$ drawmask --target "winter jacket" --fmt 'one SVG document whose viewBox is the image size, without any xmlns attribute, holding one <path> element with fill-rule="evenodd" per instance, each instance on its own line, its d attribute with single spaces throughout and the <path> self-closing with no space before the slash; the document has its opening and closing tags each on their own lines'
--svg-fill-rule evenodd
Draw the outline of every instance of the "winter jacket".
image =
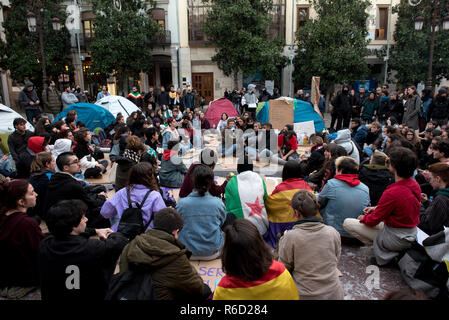
<svg viewBox="0 0 449 320">
<path fill-rule="evenodd" d="M 49 112 L 54 114 L 58 114 L 61 110 L 62 103 L 60 94 L 55 87 L 47 87 L 47 88 L 43 90 L 42 95 L 43 104 L 44 108 L 44 111 Z"/>
<path fill-rule="evenodd" d="M 386 188 L 394 182 L 394 175 L 384 166 L 371 164 L 367 164 L 360 167 L 359 177 L 360 181 L 366 185 L 369 189 L 370 201 L 372 206 L 376 206 L 379 200 Z"/>
<path fill-rule="evenodd" d="M 52 234 L 40 242 L 38 260 L 41 288 L 42 300 L 50 300 L 71 301 L 78 300 L 93 301 L 104 300 L 108 287 L 109 281 L 115 269 L 119 257 L 124 247 L 128 241 L 126 237 L 119 233 L 111 233 L 106 240 L 90 239 L 81 235 L 69 235 L 61 239 L 57 239 Z M 66 284 L 70 276 L 75 274 L 75 270 L 80 276 L 79 288 L 76 289 L 68 288 Z M 69 269 L 68 266 L 76 266 L 76 269 Z"/>
<path fill-rule="evenodd" d="M 413 128 L 415 130 L 419 129 L 418 128 L 418 114 L 420 109 L 421 103 L 421 99 L 418 94 L 413 96 L 408 98 L 408 99 L 405 105 L 406 110 L 405 110 L 403 118 L 403 123 L 409 127 L 409 128 Z"/>
<path fill-rule="evenodd" d="M 166 91 L 162 92 L 157 96 L 157 102 L 161 108 L 162 104 L 163 105 L 169 106 L 169 95 Z"/>
<path fill-rule="evenodd" d="M 192 178 L 193 180 L 193 174 L 194 168 L 200 163 L 196 162 L 191 164 L 184 178 L 184 180 L 180 190 L 179 197 L 182 198 L 186 197 L 192 192 L 194 188 Z M 211 187 L 209 191 L 213 196 L 217 197 L 221 197 L 221 195 L 225 193 L 225 189 L 228 181 L 224 181 L 222 185 L 217 185 L 215 181 L 213 181 Z"/>
<path fill-rule="evenodd" d="M 33 132 L 26 130 L 24 134 L 23 135 L 19 134 L 17 130 L 8 136 L 8 147 L 12 157 L 17 163 L 19 154 L 20 154 L 26 150 L 27 146 L 28 139 L 33 136 Z"/>
<path fill-rule="evenodd" d="M 376 112 L 376 115 L 379 108 L 379 99 L 371 100 L 368 98 L 364 100 L 362 104 L 363 109 L 362 114 L 362 120 L 369 120 L 371 121 Z"/>
<path fill-rule="evenodd" d="M 402 123 L 402 121 L 404 113 L 404 106 L 402 101 L 401 100 L 393 99 L 395 100 L 390 100 L 390 111 L 391 109 L 390 117 L 392 117 L 392 116 L 396 119 L 398 123 Z"/>
<path fill-rule="evenodd" d="M 180 188 L 183 183 L 184 177 L 188 170 L 184 164 L 182 163 L 182 159 L 176 154 L 178 153 L 171 150 L 165 150 L 161 162 L 161 168 L 159 172 L 159 177 L 160 185 L 165 187 L 176 188 Z"/>
<path fill-rule="evenodd" d="M 421 206 L 419 228 L 428 234 L 433 235 L 445 229 L 443 227 L 449 227 L 449 187 L 438 191 L 433 201 L 428 201 Z"/>
<path fill-rule="evenodd" d="M 383 221 L 388 226 L 392 228 L 413 228 L 419 224 L 421 190 L 419 184 L 411 178 L 408 178 L 394 183 L 387 187 L 381 197 L 375 210 L 369 214 L 365 214 L 360 222 L 370 227 L 376 226 L 378 224 Z"/>
<path fill-rule="evenodd" d="M 53 156 L 57 159 L 57 157 L 61 154 L 65 152 L 69 152 L 71 149 L 73 141 L 69 139 L 57 139 L 54 144 L 54 147 L 52 151 Z"/>
<path fill-rule="evenodd" d="M 45 151 L 43 147 L 44 137 L 37 136 L 29 137 L 27 144 L 27 148 L 23 152 L 19 154 L 18 159 L 16 162 L 17 178 L 28 179 L 30 175 L 32 161 L 34 160 L 36 154 Z"/>
<path fill-rule="evenodd" d="M 88 143 L 77 143 L 77 144 L 73 151 L 76 155 L 80 161 L 81 168 L 82 172 L 83 175 L 88 168 L 94 168 L 100 164 L 94 159 L 93 155 L 93 151 L 89 145 Z"/>
<path fill-rule="evenodd" d="M 28 217 L 26 213 L 17 212 L 10 215 L 0 214 L 0 251 L 2 255 L 0 266 L 0 288 L 16 286 L 27 287 L 38 286 L 37 252 L 40 241 L 45 237 L 35 219 Z"/>
<path fill-rule="evenodd" d="M 191 254 L 182 242 L 166 231 L 150 229 L 145 233 L 138 236 L 125 247 L 120 257 L 120 273 L 129 270 L 129 263 L 138 264 L 148 269 L 151 274 L 156 298 L 158 300 L 192 299 L 199 298 L 204 295 L 204 282 L 192 265 L 189 260 Z"/>
<path fill-rule="evenodd" d="M 182 97 L 184 108 L 185 108 L 189 107 L 192 111 L 194 107 L 194 103 L 195 97 L 193 93 L 187 93 Z"/>
<path fill-rule="evenodd" d="M 179 235 L 179 240 L 196 256 L 209 256 L 218 252 L 222 247 L 224 243 L 224 236 L 221 229 L 226 219 L 226 209 L 224 204 L 219 198 L 212 196 L 208 191 L 204 196 L 200 196 L 197 191 L 193 191 L 190 195 L 184 198 L 180 198 L 177 204 L 176 208 L 183 217 L 184 221 L 184 226 Z"/>
<path fill-rule="evenodd" d="M 114 161 L 117 162 L 116 176 L 115 183 L 115 190 L 117 191 L 123 188 L 126 184 L 128 180 L 129 174 L 133 166 L 140 162 L 141 156 L 135 152 L 129 149 L 125 149 L 123 156 L 117 156 Z"/>
<path fill-rule="evenodd" d="M 381 97 L 380 100 L 378 113 L 378 117 L 379 121 L 386 121 L 390 115 L 390 96 L 384 96 L 386 97 Z"/>
<path fill-rule="evenodd" d="M 78 100 L 79 103 L 87 103 L 89 102 L 87 97 L 85 93 L 80 91 L 81 92 L 77 92 L 75 89 L 74 94 Z"/>
<path fill-rule="evenodd" d="M 333 227 L 327 226 L 317 216 L 296 222 L 291 230 L 284 234 L 279 243 L 279 259 L 291 273 L 299 293 L 300 299 L 305 300 L 343 300 L 344 294 L 342 286 L 339 279 L 337 268 L 341 252 L 341 242 L 339 233 Z"/>
<path fill-rule="evenodd" d="M 356 218 L 360 215 L 363 215 L 363 209 L 368 206 L 370 203 L 369 189 L 365 184 L 361 183 L 356 174 L 355 175 L 345 174 L 335 175 L 334 178 L 328 181 L 320 193 L 318 198 L 320 205 L 320 212 L 326 224 L 333 227 L 339 232 L 341 236 L 348 237 L 353 237 L 345 231 L 343 227 L 343 223 L 346 218 Z"/>
<path fill-rule="evenodd" d="M 445 97 L 441 97 L 437 96 L 432 102 L 430 106 L 429 107 L 429 111 L 427 115 L 427 121 L 430 121 L 430 119 L 440 119 L 444 120 L 449 118 L 449 98 Z"/>
<path fill-rule="evenodd" d="M 355 142 L 359 144 L 360 147 L 362 147 L 366 140 L 368 132 L 366 125 L 361 125 L 355 130 L 357 131 L 352 131 L 351 135 Z"/>
<path fill-rule="evenodd" d="M 179 133 L 175 127 L 175 130 L 173 132 L 168 126 L 162 133 L 162 146 L 163 150 L 167 150 L 168 148 L 168 142 L 171 140 L 179 141 Z"/>
<path fill-rule="evenodd" d="M 61 94 L 61 99 L 63 106 L 63 110 L 69 106 L 69 105 L 74 104 L 79 102 L 77 97 L 76 97 L 74 93 L 70 92 L 69 93 L 65 91 Z"/>
<path fill-rule="evenodd" d="M 359 152 L 357 147 L 351 138 L 351 133 L 349 129 L 342 129 L 337 132 L 337 137 L 333 142 L 341 146 L 346 150 L 347 154 L 351 157 L 359 164 L 360 162 L 359 156 Z"/>
<path fill-rule="evenodd" d="M 139 108 L 142 109 L 143 105 L 143 97 L 139 92 L 133 93 L 135 92 L 130 92 L 127 98 L 132 102 Z"/>
<path fill-rule="evenodd" d="M 19 94 L 18 101 L 19 105 L 26 110 L 31 110 L 35 109 L 39 110 L 39 104 L 34 103 L 36 104 L 31 105 L 30 102 L 35 102 L 39 100 L 38 96 L 35 90 L 34 89 L 30 92 L 28 92 L 28 88 L 30 87 L 34 87 L 34 84 L 29 81 L 25 83 L 25 87 L 21 90 Z"/>
<path fill-rule="evenodd" d="M 38 216 L 45 220 L 45 213 L 44 209 L 45 201 L 47 194 L 48 185 L 51 177 L 55 172 L 49 169 L 43 169 L 42 171 L 31 174 L 29 181 L 32 186 L 33 186 L 34 190 L 37 194 L 36 203 L 35 207 L 29 209 L 29 214 L 32 216 Z"/>
<path fill-rule="evenodd" d="M 100 212 L 103 217 L 108 219 L 112 219 L 111 228 L 113 231 L 117 231 L 118 224 L 124 210 L 129 209 L 129 205 L 126 188 L 122 188 L 110 199 L 105 202 L 102 207 Z M 167 207 L 161 195 L 158 191 L 152 190 L 145 201 L 142 208 L 144 213 L 143 220 L 144 225 L 146 225 L 154 214 L 160 210 Z M 138 184 L 130 186 L 130 197 L 132 202 L 141 204 L 146 194 L 151 189 L 143 185 Z M 153 221 L 148 226 L 147 230 L 153 228 Z"/>
<path fill-rule="evenodd" d="M 351 100 L 351 96 L 350 98 L 349 92 L 345 94 L 346 93 L 342 92 L 336 97 L 334 106 L 336 111 L 343 114 L 350 113 L 352 109 Z"/>
<path fill-rule="evenodd" d="M 88 211 L 86 215 L 89 220 L 86 224 L 90 227 L 104 227 L 105 219 L 102 218 L 99 213 L 102 206 L 106 199 L 103 195 L 99 195 L 91 192 L 83 186 L 83 184 L 68 173 L 62 172 L 53 174 L 48 185 L 47 194 L 44 206 L 44 211 L 47 212 L 50 207 L 60 201 L 65 200 L 77 199 L 85 202 L 88 207 Z"/>
</svg>

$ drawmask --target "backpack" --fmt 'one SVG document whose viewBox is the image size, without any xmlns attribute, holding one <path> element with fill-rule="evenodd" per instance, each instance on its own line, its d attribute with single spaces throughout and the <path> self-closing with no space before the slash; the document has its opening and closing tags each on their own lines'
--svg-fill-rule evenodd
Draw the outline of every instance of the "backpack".
<svg viewBox="0 0 449 320">
<path fill-rule="evenodd" d="M 153 281 L 152 282 L 151 274 L 147 271 L 135 264 L 129 264 L 129 270 L 124 272 L 113 275 L 110 281 L 105 300 L 155 300 Z"/>
<path fill-rule="evenodd" d="M 145 231 L 150 224 L 153 219 L 154 213 L 146 225 L 143 224 L 143 212 L 142 208 L 146 200 L 151 192 L 150 190 L 146 193 L 143 199 L 141 204 L 134 202 L 136 204 L 136 208 L 132 207 L 132 202 L 130 198 L 130 191 L 129 187 L 126 187 L 128 202 L 129 207 L 123 211 L 120 221 L 118 225 L 117 231 L 122 233 L 129 238 L 129 242 L 133 239 L 138 235 L 145 232 Z"/>
</svg>

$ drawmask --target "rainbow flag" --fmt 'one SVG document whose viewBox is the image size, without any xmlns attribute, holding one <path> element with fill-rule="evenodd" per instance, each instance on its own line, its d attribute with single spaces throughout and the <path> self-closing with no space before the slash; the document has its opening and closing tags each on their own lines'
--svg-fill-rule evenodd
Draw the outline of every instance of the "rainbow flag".
<svg viewBox="0 0 449 320">
<path fill-rule="evenodd" d="M 235 277 L 225 275 L 218 284 L 213 296 L 213 300 L 299 300 L 299 295 L 294 280 L 289 272 L 282 263 L 275 260 L 273 262 L 269 269 L 262 278 L 254 281 L 245 281 Z"/>
<path fill-rule="evenodd" d="M 271 195 L 266 198 L 265 203 L 265 207 L 267 211 L 269 226 L 269 230 L 264 236 L 265 241 L 270 244 L 274 248 L 276 248 L 276 241 L 278 232 L 282 233 L 286 230 L 290 230 L 298 219 L 294 215 L 290 202 L 294 194 L 301 189 L 312 190 L 304 180 L 299 178 L 297 179 L 289 179 L 281 183 L 276 187 Z"/>
</svg>

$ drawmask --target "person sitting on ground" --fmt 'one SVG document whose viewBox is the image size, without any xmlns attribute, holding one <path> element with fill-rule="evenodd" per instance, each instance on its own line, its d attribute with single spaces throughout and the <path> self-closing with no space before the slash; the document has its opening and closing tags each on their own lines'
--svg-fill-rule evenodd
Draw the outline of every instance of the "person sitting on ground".
<svg viewBox="0 0 449 320">
<path fill-rule="evenodd" d="M 312 191 L 308 184 L 303 180 L 305 175 L 307 165 L 296 160 L 290 160 L 283 166 L 282 177 L 282 181 L 273 191 L 271 195 L 266 198 L 265 203 L 267 211 L 269 223 L 269 231 L 263 238 L 274 248 L 276 248 L 276 243 L 279 232 L 281 234 L 286 230 L 290 230 L 298 219 L 293 215 L 293 210 L 290 205 L 290 201 L 293 195 L 299 190 L 303 189 Z"/>
<path fill-rule="evenodd" d="M 145 162 L 141 162 L 134 165 L 130 170 L 128 175 L 129 177 L 124 187 L 117 191 L 112 198 L 106 201 L 103 205 L 100 212 L 103 217 L 111 220 L 111 230 L 116 231 L 123 212 L 125 210 L 130 207 L 129 201 L 140 204 L 144 213 L 143 218 L 144 226 L 148 225 L 147 229 L 153 228 L 153 221 L 152 223 L 154 213 L 166 207 L 163 199 L 160 193 L 155 172 L 155 168 L 149 163 Z"/>
<path fill-rule="evenodd" d="M 183 228 L 179 235 L 179 240 L 186 245 L 187 249 L 192 251 L 192 255 L 191 260 L 213 260 L 220 256 L 224 240 L 222 231 L 226 218 L 226 209 L 221 199 L 213 196 L 209 193 L 214 177 L 212 169 L 208 165 L 198 164 L 193 171 L 193 177 L 194 191 L 184 198 L 180 198 L 177 204 L 176 208 L 183 218 L 185 223 Z"/>
<path fill-rule="evenodd" d="M 76 147 L 74 148 L 74 152 L 80 161 L 81 169 L 83 174 L 85 178 L 101 178 L 102 174 L 106 172 L 108 164 L 109 164 L 107 160 L 97 161 L 94 156 L 94 148 L 89 144 L 92 136 L 90 131 L 86 127 L 75 132 Z"/>
<path fill-rule="evenodd" d="M 258 130 L 257 139 L 255 149 L 251 144 L 245 147 L 245 151 L 254 159 L 261 162 L 269 162 L 276 163 L 281 165 L 285 165 L 286 161 L 282 159 L 278 156 L 278 149 L 277 147 L 278 137 L 272 127 L 272 123 L 264 123 L 261 129 Z"/>
<path fill-rule="evenodd" d="M 157 151 L 157 150 L 160 145 L 158 140 L 159 138 L 159 134 L 158 130 L 154 127 L 150 127 L 144 131 L 145 141 L 145 145 L 149 146 L 149 150 L 147 152 L 154 156 L 158 161 L 160 157 Z"/>
<path fill-rule="evenodd" d="M 19 154 L 18 159 L 15 164 L 17 173 L 16 178 L 28 179 L 30 175 L 31 171 L 31 164 L 36 154 L 46 151 L 46 147 L 48 144 L 51 138 L 49 134 L 45 133 L 44 136 L 34 136 L 29 138 L 27 144 L 27 148 L 23 152 Z"/>
<path fill-rule="evenodd" d="M 284 133 L 279 134 L 278 138 L 278 142 L 279 154 L 280 158 L 286 161 L 291 160 L 299 159 L 299 155 L 296 151 L 298 148 L 298 143 L 297 139 L 296 134 L 293 129 L 293 125 L 287 124 L 284 128 Z"/>
<path fill-rule="evenodd" d="M 162 135 L 162 147 L 164 151 L 168 149 L 168 142 L 170 141 L 174 141 L 179 142 L 179 133 L 177 129 L 178 124 L 176 120 L 173 118 L 169 118 L 167 122 L 168 126 L 163 132 Z"/>
<path fill-rule="evenodd" d="M 360 160 L 360 154 L 355 142 L 351 140 L 351 133 L 349 129 L 343 129 L 337 132 L 337 138 L 332 142 L 338 145 L 343 147 L 346 151 L 348 156 L 352 157 L 356 162 L 359 166 Z"/>
<path fill-rule="evenodd" d="M 11 181 L 0 175 L 0 251 L 2 254 L 2 261 L 0 264 L 0 295 L 16 299 L 21 298 L 38 286 L 38 270 L 36 261 L 37 257 L 38 246 L 44 236 L 36 220 L 27 216 L 26 212 L 30 208 L 34 207 L 36 203 L 36 194 L 31 184 L 26 179 L 16 179 Z"/>
<path fill-rule="evenodd" d="M 238 175 L 231 178 L 227 185 L 225 190 L 226 208 L 227 215 L 232 215 L 237 218 L 244 218 L 249 220 L 255 225 L 262 236 L 266 234 L 269 226 L 268 221 L 267 211 L 265 207 L 265 201 L 268 195 L 266 189 L 266 184 L 262 177 L 257 173 L 253 171 L 253 165 L 252 160 L 245 155 L 238 160 L 237 167 Z"/>
<path fill-rule="evenodd" d="M 62 300 L 66 301 L 81 300 L 92 301 L 103 300 L 106 294 L 110 278 L 114 272 L 117 260 L 124 247 L 129 242 L 125 234 L 112 232 L 111 228 L 90 230 L 85 227 L 88 221 L 86 217 L 87 205 L 79 200 L 64 200 L 51 207 L 47 215 L 47 224 L 50 234 L 40 243 L 39 248 L 38 260 L 42 300 L 47 301 Z M 94 235 L 100 239 L 88 239 Z M 69 281 L 72 276 L 73 280 Z"/>
<path fill-rule="evenodd" d="M 89 206 L 86 215 L 89 220 L 88 227 L 101 228 L 110 227 L 109 220 L 103 218 L 100 214 L 100 210 L 103 204 L 106 200 L 106 196 L 104 192 L 96 193 L 84 187 L 83 181 L 75 178 L 74 175 L 81 172 L 80 162 L 76 155 L 71 152 L 67 152 L 60 154 L 56 160 L 56 164 L 60 172 L 53 174 L 50 179 L 48 186 L 46 200 L 45 198 L 44 212 L 47 212 L 52 206 L 60 201 L 75 199 L 81 200 Z"/>
<path fill-rule="evenodd" d="M 395 183 L 392 184 L 385 190 L 376 207 L 368 207 L 364 209 L 364 215 L 360 215 L 357 219 L 348 218 L 344 222 L 343 228 L 350 234 L 362 241 L 365 245 L 369 246 L 374 243 L 373 247 L 375 259 L 371 259 L 371 263 L 383 266 L 390 263 L 394 263 L 401 251 L 408 249 L 416 239 L 417 231 L 416 227 L 419 223 L 421 191 L 418 183 L 412 177 L 417 165 L 417 158 L 415 152 L 403 147 L 396 147 L 391 150 L 388 155 L 390 159 L 389 169 L 395 176 Z"/>
<path fill-rule="evenodd" d="M 443 163 L 445 163 L 449 164 L 449 140 L 445 140 L 443 139 L 432 145 L 433 154 L 433 158 Z"/>
<path fill-rule="evenodd" d="M 13 160 L 10 154 L 6 154 L 6 149 L 5 151 L 2 147 L 2 140 L 0 136 L 0 174 L 6 177 L 9 177 L 14 178 L 16 174 L 16 172 L 12 164 Z"/>
<path fill-rule="evenodd" d="M 110 160 L 114 163 L 118 156 L 122 156 L 126 147 L 127 143 L 126 141 L 128 137 L 132 135 L 132 133 L 128 126 L 122 123 L 115 127 L 115 133 L 113 137 L 112 142 L 111 150 L 109 156 Z"/>
<path fill-rule="evenodd" d="M 343 229 L 343 223 L 346 218 L 356 218 L 362 214 L 365 207 L 369 206 L 370 202 L 369 191 L 368 187 L 360 181 L 357 174 L 359 167 L 353 158 L 347 156 L 345 157 L 340 157 L 336 159 L 336 174 L 333 179 L 329 180 L 320 193 L 318 198 L 320 206 L 320 211 L 326 225 L 332 226 L 340 233 L 343 242 L 352 242 L 354 237 Z"/>
<path fill-rule="evenodd" d="M 55 173 L 56 165 L 56 161 L 54 156 L 49 152 L 39 152 L 35 157 L 31 165 L 31 175 L 29 181 L 37 195 L 36 205 L 27 212 L 31 216 L 37 216 L 43 219 L 45 214 L 44 209 L 45 199 L 47 194 L 47 190 L 50 178 Z"/>
<path fill-rule="evenodd" d="M 436 163 L 429 166 L 430 178 L 430 183 L 436 193 L 433 201 L 429 200 L 426 194 L 422 194 L 421 205 L 420 222 L 418 227 L 423 231 L 429 235 L 433 235 L 445 229 L 443 227 L 449 227 L 449 164 L 443 163 Z"/>
<path fill-rule="evenodd" d="M 299 300 L 298 291 L 291 275 L 284 265 L 280 261 L 273 260 L 270 248 L 263 240 L 256 227 L 248 219 L 237 219 L 225 229 L 225 240 L 222 257 L 222 264 L 223 270 L 226 274 L 217 285 L 212 300 Z"/>
<path fill-rule="evenodd" d="M 366 140 L 368 132 L 367 129 L 366 125 L 361 122 L 360 118 L 353 118 L 351 121 L 351 136 L 358 145 L 362 148 Z"/>
<path fill-rule="evenodd" d="M 125 247 L 120 257 L 120 273 L 130 270 L 137 265 L 141 266 L 150 272 L 156 300 L 205 300 L 210 296 L 211 291 L 208 285 L 204 283 L 202 279 L 192 265 L 189 260 L 191 253 L 182 242 L 178 239 L 179 233 L 184 227 L 183 217 L 173 208 L 166 208 L 159 211 L 154 214 L 154 228 L 149 230 L 138 236 Z"/>
<path fill-rule="evenodd" d="M 291 201 L 291 205 L 298 220 L 294 225 L 292 230 L 286 231 L 279 242 L 279 261 L 283 263 L 287 269 L 291 272 L 301 299 L 306 300 L 342 300 L 344 296 L 343 288 L 340 282 L 337 267 L 341 252 L 341 246 L 340 235 L 333 227 L 325 225 L 322 219 L 317 216 L 319 204 L 314 194 L 306 190 L 299 190 L 293 197 Z"/>
<path fill-rule="evenodd" d="M 309 157 L 304 161 L 307 165 L 306 171 L 306 175 L 309 175 L 310 173 L 320 169 L 325 161 L 323 141 L 322 137 L 314 134 L 312 135 L 311 135 L 309 139 L 311 148 L 311 153 Z"/>
<path fill-rule="evenodd" d="M 389 160 L 386 154 L 382 152 L 376 150 L 372 156 L 369 164 L 365 164 L 360 168 L 359 177 L 360 181 L 368 187 L 369 191 L 370 198 L 370 202 L 372 206 L 376 206 L 379 200 L 386 188 L 394 182 L 394 175 L 388 170 L 389 164 L 388 165 Z"/>
<path fill-rule="evenodd" d="M 234 118 L 228 118 L 227 124 L 226 128 L 221 131 L 221 148 L 217 150 L 221 151 L 221 156 L 224 157 L 231 156 L 235 156 L 237 152 L 237 142 L 240 141 L 244 132 L 236 127 L 236 123 Z"/>
<path fill-rule="evenodd" d="M 184 164 L 183 165 L 182 159 L 178 156 L 178 152 L 177 147 L 178 141 L 171 140 L 168 141 L 167 150 L 164 150 L 162 159 L 161 164 L 161 168 L 159 174 L 160 185 L 164 187 L 175 188 L 179 188 L 183 185 L 184 178 L 188 170 Z"/>
<path fill-rule="evenodd" d="M 27 121 L 23 118 L 15 118 L 13 122 L 13 126 L 16 130 L 8 136 L 7 144 L 8 142 L 8 147 L 14 161 L 17 162 L 20 154 L 26 150 L 27 146 L 28 139 L 33 136 L 33 132 L 26 129 Z"/>
<path fill-rule="evenodd" d="M 182 198 L 186 197 L 194 190 L 193 183 L 193 172 L 195 167 L 199 164 L 204 164 L 209 166 L 213 171 L 218 160 L 218 157 L 216 152 L 209 148 L 206 148 L 201 151 L 200 156 L 200 162 L 196 162 L 192 163 L 188 170 L 186 174 L 178 197 Z M 216 197 L 220 197 L 225 193 L 225 189 L 229 179 L 228 177 L 220 186 L 214 180 L 212 183 L 210 190 L 209 189 L 210 194 Z"/>
<path fill-rule="evenodd" d="M 137 136 L 128 136 L 126 142 L 127 140 L 127 145 L 122 156 L 117 156 L 115 160 L 117 164 L 115 183 L 114 187 L 116 192 L 124 187 L 128 179 L 131 168 L 140 162 L 141 156 L 145 151 L 145 146 L 140 140 Z"/>
</svg>

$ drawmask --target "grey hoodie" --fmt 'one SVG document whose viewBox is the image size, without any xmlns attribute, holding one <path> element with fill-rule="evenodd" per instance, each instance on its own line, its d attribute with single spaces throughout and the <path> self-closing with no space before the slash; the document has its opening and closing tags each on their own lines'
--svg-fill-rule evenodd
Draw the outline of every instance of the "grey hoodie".
<svg viewBox="0 0 449 320">
<path fill-rule="evenodd" d="M 39 100 L 39 99 L 35 90 L 33 89 L 29 95 L 27 95 L 27 91 L 29 87 L 34 87 L 34 84 L 30 81 L 25 82 L 25 86 L 19 94 L 19 100 L 18 98 L 19 105 L 25 109 L 38 109 L 40 104 L 36 104 L 30 105 L 30 101 L 35 102 Z"/>
<path fill-rule="evenodd" d="M 342 146 L 346 151 L 350 157 L 354 158 L 358 165 L 360 163 L 359 154 L 357 147 L 351 138 L 351 133 L 349 129 L 342 129 L 337 132 L 337 137 L 333 142 L 340 146 Z"/>
</svg>

